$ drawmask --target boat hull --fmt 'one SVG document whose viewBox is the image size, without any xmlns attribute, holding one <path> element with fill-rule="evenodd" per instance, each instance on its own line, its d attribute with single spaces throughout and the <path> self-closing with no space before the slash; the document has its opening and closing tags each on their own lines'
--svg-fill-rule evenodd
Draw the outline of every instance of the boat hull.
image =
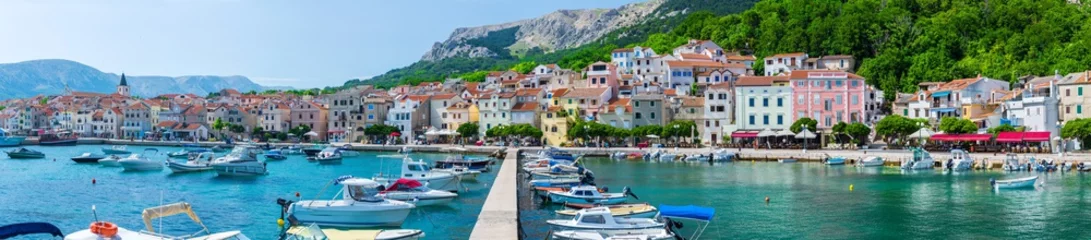
<svg viewBox="0 0 1091 240">
<path fill-rule="evenodd" d="M 551 202 L 560 204 L 572 202 L 573 203 L 599 204 L 602 205 L 612 205 L 624 203 L 627 201 L 627 197 L 624 196 L 610 197 L 588 198 L 575 196 L 571 196 L 561 193 L 554 192 L 550 192 L 548 196 Z"/>
<path fill-rule="evenodd" d="M 9 158 L 16 159 L 34 159 L 45 158 L 45 154 L 33 154 L 13 153 L 8 153 Z"/>
<path fill-rule="evenodd" d="M 205 164 L 191 165 L 191 164 L 172 162 L 168 162 L 167 167 L 174 173 L 198 172 L 212 170 L 212 166 Z"/>
<path fill-rule="evenodd" d="M 312 223 L 320 226 L 339 227 L 397 227 L 402 225 L 412 208 L 398 208 L 369 211 L 365 211 L 353 210 L 353 206 L 327 206 L 323 203 L 315 203 L 308 206 L 302 202 L 291 205 L 293 206 L 289 210 L 289 214 L 297 220 L 303 223 Z"/>
<path fill-rule="evenodd" d="M 77 163 L 99 163 L 97 162 L 105 157 L 75 157 L 71 158 L 71 160 Z"/>
<path fill-rule="evenodd" d="M 126 171 L 155 171 L 164 169 L 164 164 L 160 162 L 152 161 L 137 160 L 133 161 L 122 160 L 117 163 Z"/>
<path fill-rule="evenodd" d="M 121 167 L 117 159 L 110 159 L 106 158 L 108 159 L 100 159 L 98 162 L 100 165 L 108 167 Z"/>
<path fill-rule="evenodd" d="M 343 159 L 339 157 L 337 158 L 316 158 L 315 161 L 319 164 L 327 165 L 330 164 L 341 164 L 342 160 Z"/>
<path fill-rule="evenodd" d="M 322 151 L 322 149 L 303 149 L 302 151 L 305 155 L 309 157 L 313 157 L 317 155 L 318 153 Z"/>
<path fill-rule="evenodd" d="M 459 180 L 453 175 L 447 174 L 443 176 L 422 178 L 405 177 L 407 178 L 418 181 L 426 185 L 430 189 L 453 192 L 458 192 L 460 187 Z M 373 180 L 375 181 L 388 186 L 393 183 L 398 179 L 377 178 Z"/>
<path fill-rule="evenodd" d="M 403 193 L 393 192 L 391 193 L 386 193 L 383 197 L 387 199 L 402 201 L 415 204 L 416 206 L 420 206 L 443 205 L 449 203 L 458 196 L 457 194 L 447 193 L 451 195 L 436 195 L 420 193 Z"/>
<path fill-rule="evenodd" d="M 222 165 L 213 165 L 212 168 L 216 171 L 217 175 L 222 176 L 234 176 L 238 177 L 259 176 L 267 174 L 267 170 L 265 167 L 251 166 L 244 166 Z"/>
<path fill-rule="evenodd" d="M 113 149 L 103 148 L 102 151 L 104 154 L 111 155 L 121 154 L 122 155 L 127 154 L 131 154 L 131 152 L 129 151 L 121 150 L 117 150 Z"/>
<path fill-rule="evenodd" d="M 436 168 L 452 168 L 458 166 L 463 166 L 471 170 L 486 171 L 491 163 L 491 160 L 481 160 L 459 161 L 450 161 L 445 160 L 441 161 L 436 161 Z"/>
<path fill-rule="evenodd" d="M 25 139 L 25 137 L 7 137 L 3 138 L 0 138 L 0 147 L 12 147 L 21 145 L 22 143 Z"/>
<path fill-rule="evenodd" d="M 39 145 L 46 146 L 50 146 L 69 145 L 76 145 L 78 140 L 74 139 L 67 139 L 65 140 L 45 141 L 41 141 L 40 140 Z"/>
<path fill-rule="evenodd" d="M 1034 184 L 1035 184 L 1038 177 L 1035 176 L 1031 177 L 1011 180 L 995 181 L 994 187 L 997 189 L 1017 189 L 1034 188 Z"/>
</svg>

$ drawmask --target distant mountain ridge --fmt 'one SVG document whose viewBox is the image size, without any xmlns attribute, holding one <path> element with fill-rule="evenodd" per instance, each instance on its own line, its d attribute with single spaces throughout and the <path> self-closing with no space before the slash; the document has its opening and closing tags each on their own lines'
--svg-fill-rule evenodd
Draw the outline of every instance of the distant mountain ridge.
<svg viewBox="0 0 1091 240">
<path fill-rule="evenodd" d="M 62 94 L 66 83 L 72 91 L 105 93 L 112 93 L 116 91 L 116 86 L 120 80 L 120 75 L 112 73 L 104 73 L 92 67 L 75 61 L 60 59 L 44 59 L 12 63 L 0 64 L 0 99 L 32 97 L 39 94 L 50 95 Z M 285 87 L 267 87 L 255 83 L 245 76 L 209 76 L 205 75 L 172 77 L 164 76 L 140 76 L 126 75 L 131 94 L 135 96 L 150 97 L 168 93 L 191 93 L 203 96 L 211 92 L 215 92 L 225 88 L 232 88 L 242 92 L 253 91 L 262 91 L 268 89 L 285 89 Z"/>
</svg>

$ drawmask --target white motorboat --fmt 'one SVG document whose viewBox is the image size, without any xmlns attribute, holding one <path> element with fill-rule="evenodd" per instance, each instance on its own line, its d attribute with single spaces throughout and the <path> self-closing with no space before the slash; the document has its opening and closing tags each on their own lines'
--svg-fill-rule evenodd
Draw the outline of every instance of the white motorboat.
<svg viewBox="0 0 1091 240">
<path fill-rule="evenodd" d="M 1081 162 L 1075 166 L 1078 171 L 1085 172 L 1091 171 L 1091 162 Z"/>
<path fill-rule="evenodd" d="M 341 150 L 335 147 L 329 147 L 316 154 L 315 159 L 319 164 L 340 164 L 342 159 Z"/>
<path fill-rule="evenodd" d="M 962 150 L 958 149 L 952 149 L 951 152 L 951 157 L 945 165 L 946 169 L 954 171 L 962 171 L 971 170 L 973 163 L 972 159 L 968 153 Z"/>
<path fill-rule="evenodd" d="M 553 232 L 552 236 L 554 240 L 672 240 L 676 239 L 674 233 L 665 229 L 660 229 L 650 228 L 648 229 L 642 229 L 620 230 L 606 232 L 602 232 L 597 230 L 566 230 Z"/>
<path fill-rule="evenodd" d="M 102 221 L 95 222 L 91 224 L 91 229 L 86 229 L 69 234 L 64 237 L 65 240 L 92 240 L 113 239 L 136 240 L 180 240 L 184 239 L 195 240 L 199 239 L 216 240 L 248 240 L 250 239 L 239 231 L 232 231 L 213 233 L 207 228 L 193 211 L 191 205 L 185 202 L 179 202 L 171 204 L 150 208 L 143 210 L 142 215 L 146 230 L 135 231 L 119 227 L 113 223 Z M 190 219 L 201 228 L 197 232 L 190 234 L 178 236 L 167 235 L 162 233 L 155 232 L 152 220 L 182 214 L 188 215 Z"/>
<path fill-rule="evenodd" d="M 262 149 L 256 146 L 250 145 L 238 145 L 230 153 L 223 157 L 215 159 L 211 165 L 218 175 L 223 176 L 257 176 L 267 174 L 266 163 L 259 161 L 258 156 L 263 153 Z"/>
<path fill-rule="evenodd" d="M 408 202 L 414 203 L 418 206 L 439 205 L 451 202 L 458 194 L 445 191 L 434 190 L 429 188 L 418 181 L 410 179 L 399 179 L 392 184 L 388 186 L 377 195 L 383 198 Z"/>
<path fill-rule="evenodd" d="M 155 171 L 162 170 L 164 166 L 164 162 L 152 160 L 147 156 L 153 156 L 158 153 L 158 150 L 154 148 L 146 148 L 143 154 L 133 154 L 126 158 L 117 161 L 119 165 L 127 171 Z"/>
<path fill-rule="evenodd" d="M 98 160 L 98 162 L 101 166 L 110 167 L 121 167 L 121 165 L 117 162 L 123 158 L 117 155 L 110 155 L 105 158 Z"/>
<path fill-rule="evenodd" d="M 661 153 L 658 158 L 657 160 L 662 161 L 673 161 L 678 157 L 677 154 L 673 153 Z"/>
<path fill-rule="evenodd" d="M 722 162 L 733 161 L 737 158 L 737 154 L 726 149 L 721 149 L 714 152 L 713 153 L 713 161 L 718 161 Z"/>
<path fill-rule="evenodd" d="M 105 154 L 128 154 L 132 153 L 126 149 L 128 148 L 124 145 L 114 145 L 109 148 L 103 147 L 101 151 Z"/>
<path fill-rule="evenodd" d="M 884 165 L 885 161 L 881 157 L 875 156 L 870 156 L 861 160 L 856 163 L 856 166 L 861 167 L 880 167 Z"/>
<path fill-rule="evenodd" d="M 405 178 L 419 181 L 426 184 L 430 188 L 438 190 L 458 192 L 460 189 L 460 179 L 454 174 L 448 172 L 436 171 L 432 171 L 428 164 L 422 161 L 415 161 L 407 157 L 403 159 L 400 175 L 388 176 L 379 175 L 372 179 L 386 186 L 392 184 L 400 178 Z"/>
<path fill-rule="evenodd" d="M 356 157 L 360 155 L 360 153 L 346 146 L 345 146 L 338 148 L 339 152 L 338 153 L 343 157 Z"/>
<path fill-rule="evenodd" d="M 1012 153 L 1008 153 L 1005 157 L 1003 164 L 1002 169 L 1006 171 L 1024 171 L 1028 170 L 1028 166 L 1022 163 L 1021 162 L 1016 154 Z"/>
<path fill-rule="evenodd" d="M 332 200 L 303 200 L 295 203 L 281 199 L 277 203 L 286 208 L 286 213 L 299 222 L 309 224 L 316 224 L 320 226 L 343 227 L 367 227 L 400 226 L 414 207 L 414 204 L 395 200 L 385 199 L 378 197 L 380 184 L 368 179 L 356 178 L 345 176 L 334 180 L 329 184 L 339 184 L 343 186 Z M 317 196 L 322 196 L 321 191 Z M 339 195 L 342 199 L 337 199 Z"/>
<path fill-rule="evenodd" d="M 105 155 L 94 153 L 87 152 L 75 157 L 71 157 L 71 161 L 72 160 L 77 163 L 97 163 L 99 159 L 100 160 L 106 157 Z"/>
<path fill-rule="evenodd" d="M 452 166 L 451 168 L 443 169 L 435 169 L 432 171 L 442 172 L 446 172 L 451 173 L 457 176 L 463 180 L 476 180 L 476 178 L 482 171 L 472 170 L 465 166 Z"/>
<path fill-rule="evenodd" d="M 579 210 L 572 219 L 546 220 L 549 225 L 563 229 L 584 230 L 596 230 L 602 232 L 607 232 L 621 230 L 660 228 L 664 228 L 664 223 L 655 220 L 651 218 L 640 218 L 614 217 L 611 211 L 606 207 L 597 207 Z"/>
<path fill-rule="evenodd" d="M 355 239 L 380 240 L 416 240 L 425 237 L 424 231 L 413 229 L 385 229 L 381 230 L 375 229 L 323 229 L 313 224 L 307 226 L 294 226 L 287 229 L 284 240 L 333 240 L 344 239 L 348 240 Z"/>
<path fill-rule="evenodd" d="M 197 172 L 202 171 L 213 170 L 211 164 L 215 157 L 215 154 L 211 152 L 205 152 L 197 155 L 189 159 L 185 162 L 167 161 L 167 167 L 174 173 Z"/>
<path fill-rule="evenodd" d="M 646 218 L 654 218 L 658 213 L 658 209 L 646 203 L 641 203 L 639 204 L 623 204 L 606 206 L 614 217 Z M 554 211 L 559 215 L 569 217 L 575 216 L 579 211 L 579 209 L 567 209 L 561 210 Z"/>
<path fill-rule="evenodd" d="M 1010 189 L 1029 188 L 1033 188 L 1038 176 L 1027 177 L 1014 179 L 1002 180 L 998 180 L 990 179 L 990 183 L 996 190 L 1003 189 Z"/>
<path fill-rule="evenodd" d="M 588 185 L 574 186 L 566 192 L 549 192 L 548 196 L 551 202 L 556 203 L 585 203 L 609 205 L 624 203 L 629 196 L 639 199 L 628 187 L 624 188 L 622 193 L 600 193 L 597 187 Z"/>
<path fill-rule="evenodd" d="M 901 168 L 905 170 L 911 170 L 932 169 L 934 168 L 935 160 L 931 157 L 929 153 L 920 148 L 913 148 L 913 157 L 910 159 L 903 162 Z"/>
</svg>

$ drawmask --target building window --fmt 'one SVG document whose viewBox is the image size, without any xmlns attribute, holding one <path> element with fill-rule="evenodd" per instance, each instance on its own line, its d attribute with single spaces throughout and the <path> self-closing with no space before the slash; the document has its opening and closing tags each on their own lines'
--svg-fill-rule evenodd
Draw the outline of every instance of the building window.
<svg viewBox="0 0 1091 240">
<path fill-rule="evenodd" d="M 640 112 L 636 112 L 638 113 L 635 113 L 634 118 L 636 119 L 640 119 L 642 118 L 642 114 Z"/>
<path fill-rule="evenodd" d="M 749 98 L 749 105 L 750 107 L 754 107 L 755 105 L 755 99 L 753 98 Z"/>
<path fill-rule="evenodd" d="M 1082 114 L 1082 105 L 1077 105 L 1076 108 L 1076 113 L 1078 114 Z"/>
<path fill-rule="evenodd" d="M 1082 87 L 1078 87 L 1077 90 L 1077 94 L 1078 96 L 1082 96 Z"/>
<path fill-rule="evenodd" d="M 781 125 L 783 124 L 783 115 L 778 115 L 777 117 L 776 124 Z"/>
<path fill-rule="evenodd" d="M 763 107 L 768 107 L 769 103 L 769 99 L 767 98 L 763 98 Z"/>
<path fill-rule="evenodd" d="M 750 115 L 749 118 L 749 123 L 750 125 L 754 125 L 755 123 L 755 117 L 754 115 Z"/>
<path fill-rule="evenodd" d="M 803 105 L 805 102 L 805 97 L 802 95 L 800 95 L 796 98 L 798 98 L 798 104 Z"/>
<path fill-rule="evenodd" d="M 639 101 L 632 101 L 634 102 L 634 106 L 636 107 L 640 107 Z"/>
<path fill-rule="evenodd" d="M 908 109 L 903 109 L 903 116 L 908 116 Z"/>
<path fill-rule="evenodd" d="M 649 116 L 650 116 L 650 119 L 655 119 L 655 113 L 653 112 L 651 112 Z"/>
</svg>

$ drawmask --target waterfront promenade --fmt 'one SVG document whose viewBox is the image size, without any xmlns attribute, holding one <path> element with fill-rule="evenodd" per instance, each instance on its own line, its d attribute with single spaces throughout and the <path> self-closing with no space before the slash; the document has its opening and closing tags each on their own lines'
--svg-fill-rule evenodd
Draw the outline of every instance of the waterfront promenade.
<svg viewBox="0 0 1091 240">
<path fill-rule="evenodd" d="M 519 164 L 518 161 L 519 150 L 515 149 L 508 149 L 500 169 L 487 198 L 478 217 L 477 221 L 470 236 L 470 240 L 513 239 L 520 239 L 519 230 L 519 223 L 517 197 L 517 181 L 516 176 Z"/>
</svg>

